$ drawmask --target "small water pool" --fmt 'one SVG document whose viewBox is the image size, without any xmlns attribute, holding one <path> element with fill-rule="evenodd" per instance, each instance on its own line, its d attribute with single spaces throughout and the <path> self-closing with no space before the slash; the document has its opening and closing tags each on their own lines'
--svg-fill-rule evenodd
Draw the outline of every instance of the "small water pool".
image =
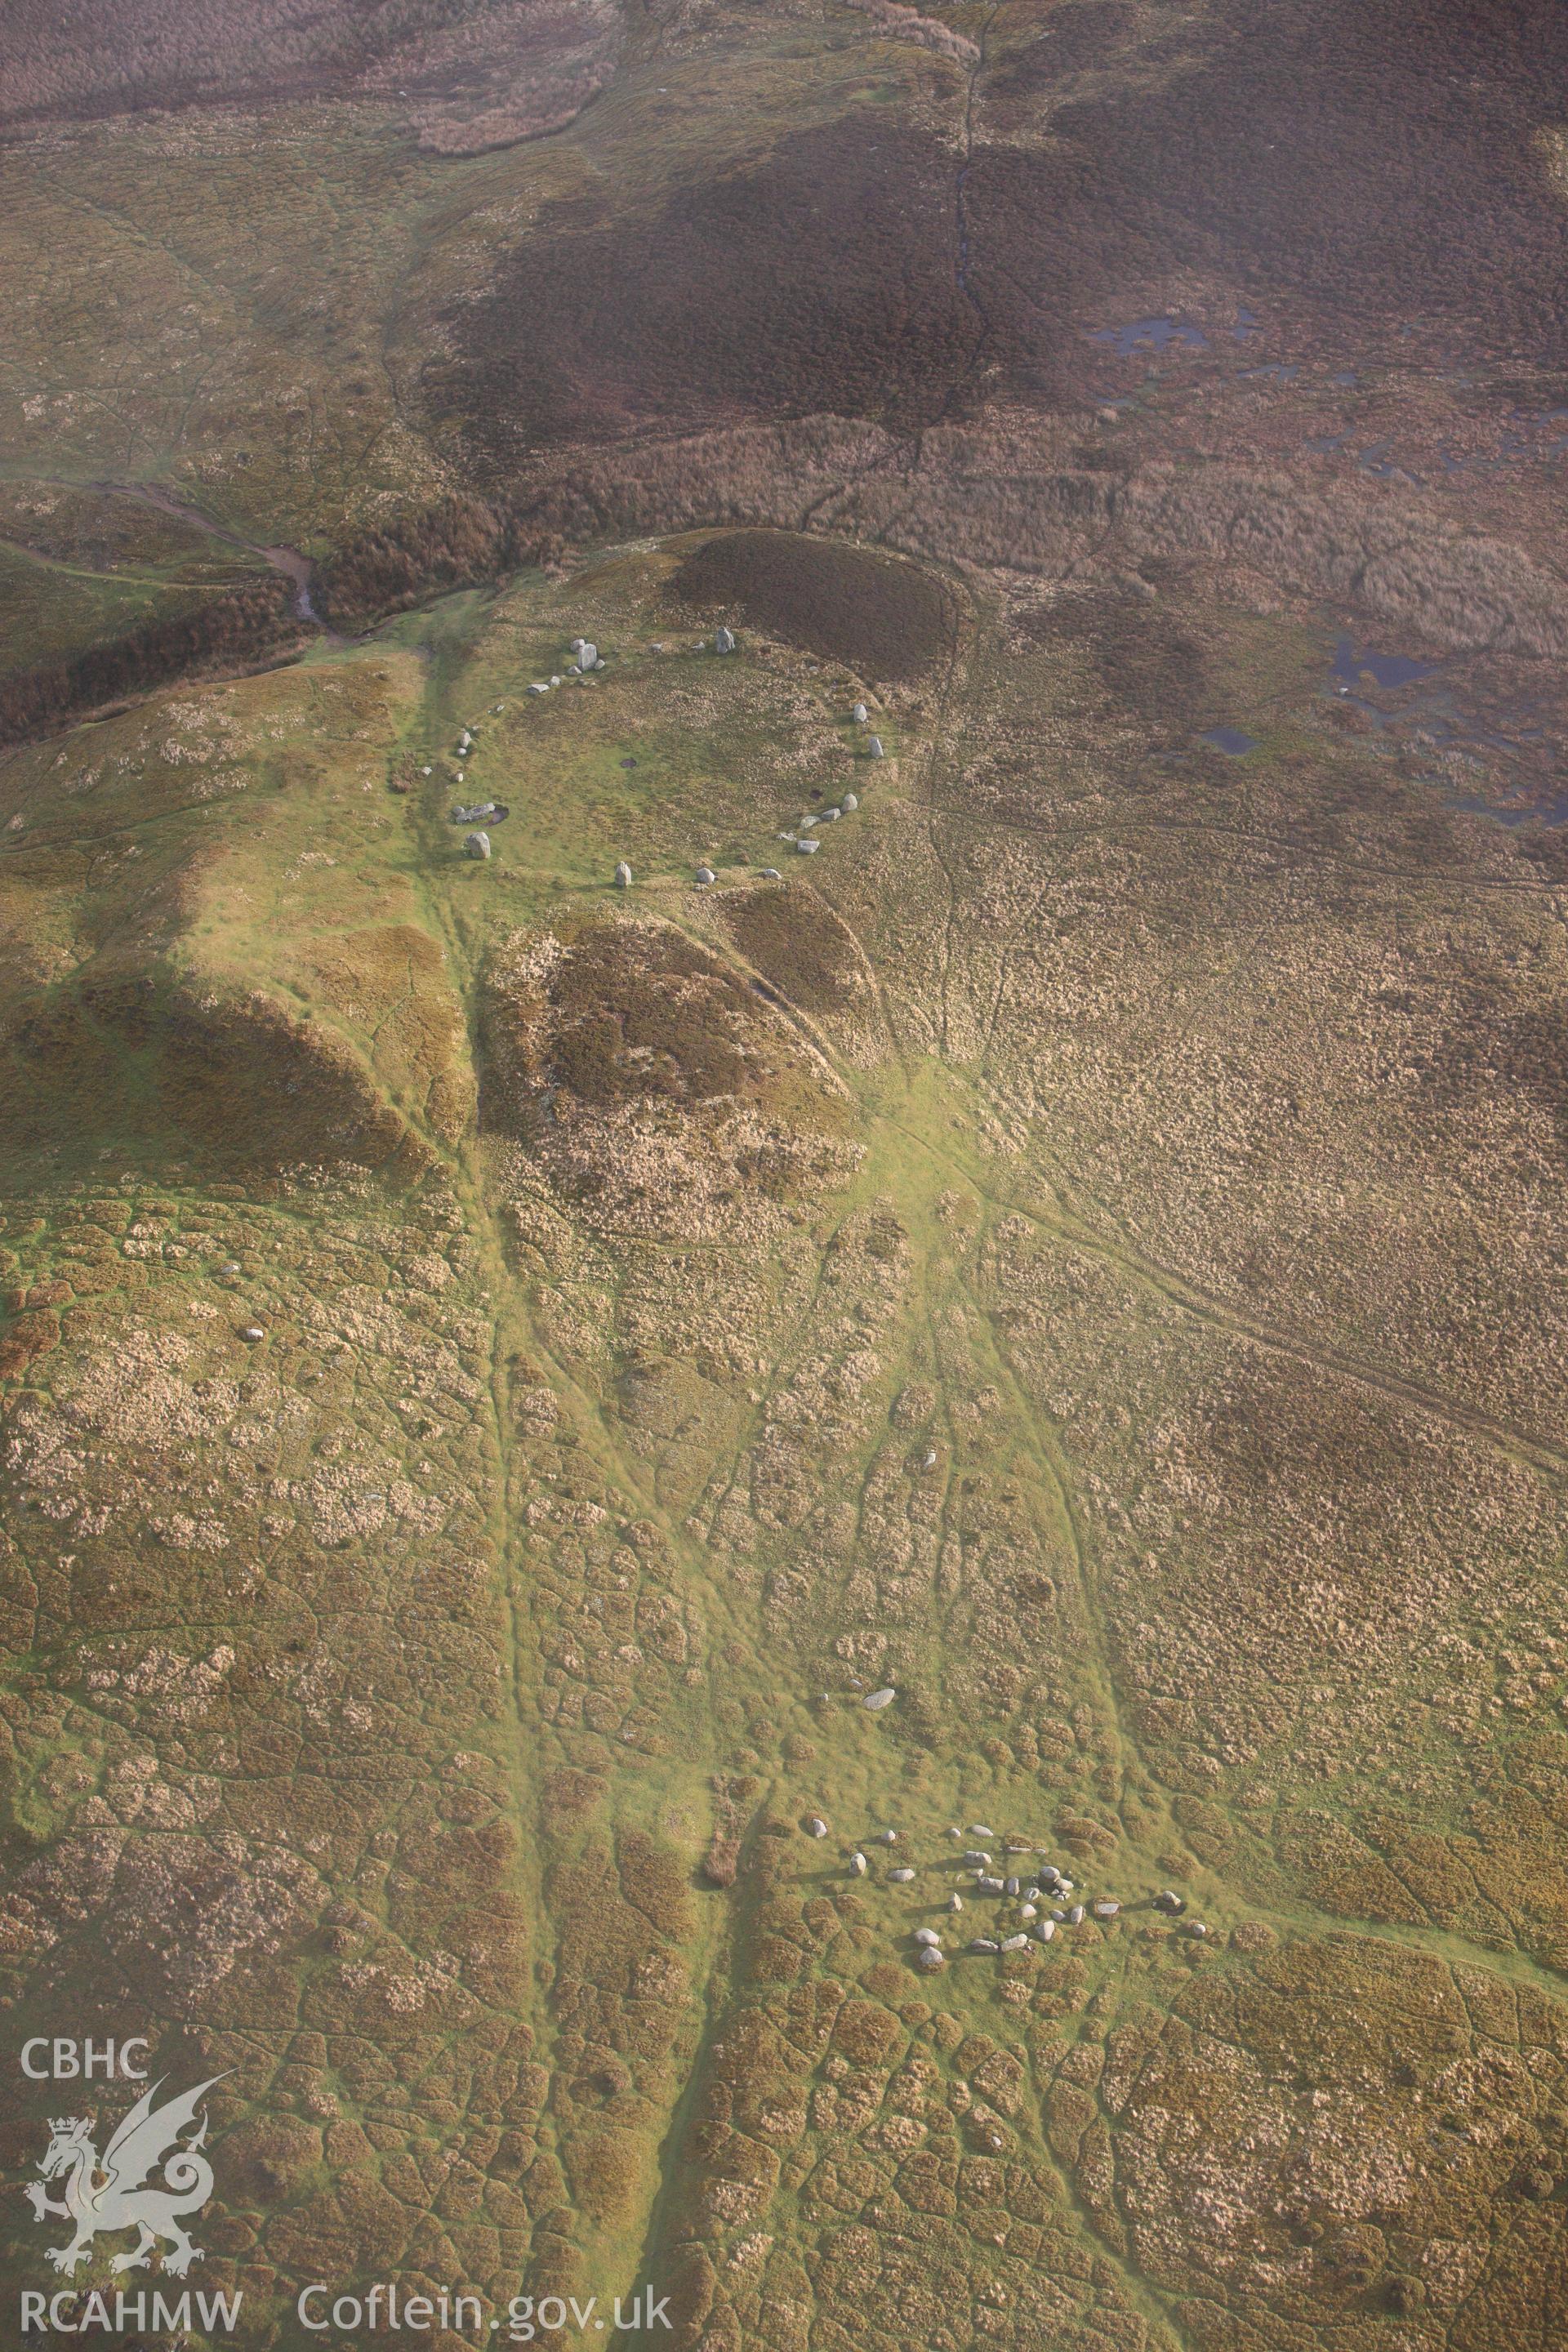
<svg viewBox="0 0 1568 2352">
<path fill-rule="evenodd" d="M 1111 346 L 1119 356 L 1130 356 L 1143 349 L 1161 353 L 1173 346 L 1195 350 L 1207 350 L 1208 340 L 1195 326 L 1164 316 L 1142 318 L 1121 327 L 1109 328 L 1093 332 L 1089 339 Z"/>
</svg>

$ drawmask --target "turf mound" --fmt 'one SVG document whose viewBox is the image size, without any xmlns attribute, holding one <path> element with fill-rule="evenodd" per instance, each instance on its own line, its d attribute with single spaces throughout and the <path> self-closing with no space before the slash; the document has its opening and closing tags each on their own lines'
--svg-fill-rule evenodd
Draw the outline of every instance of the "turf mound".
<svg viewBox="0 0 1568 2352">
<path fill-rule="evenodd" d="M 288 1169 L 351 1164 L 408 1178 L 429 1165 L 429 1150 L 377 1091 L 364 1066 L 345 1041 L 257 989 L 241 999 L 188 989 L 151 968 L 103 971 L 16 1006 L 16 1024 L 5 1044 L 0 1147 L 12 1153 L 70 1149 L 88 1132 L 132 1153 L 176 1160 L 204 1173 L 259 1182 Z"/>
<path fill-rule="evenodd" d="M 744 621 L 810 651 L 844 661 L 864 677 L 892 682 L 915 678 L 931 667 L 951 646 L 957 617 L 956 601 L 947 584 L 914 566 L 849 544 L 780 531 L 749 530 L 714 536 L 684 560 L 672 583 L 681 602 Z"/>
<path fill-rule="evenodd" d="M 789 885 L 728 896 L 721 911 L 739 950 L 770 985 L 802 1011 L 825 1013 L 848 1010 L 856 1000 L 858 962 L 852 937 L 830 907 L 809 886 Z"/>
</svg>

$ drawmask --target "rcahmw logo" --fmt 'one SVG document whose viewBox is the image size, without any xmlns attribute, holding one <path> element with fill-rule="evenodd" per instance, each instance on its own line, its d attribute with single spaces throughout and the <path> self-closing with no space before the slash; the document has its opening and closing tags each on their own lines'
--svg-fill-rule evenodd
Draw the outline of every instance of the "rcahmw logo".
<svg viewBox="0 0 1568 2352">
<path fill-rule="evenodd" d="M 204 2256 L 184 2225 L 203 2210 L 214 2192 L 214 2173 L 204 2151 L 208 2124 L 202 2102 L 223 2074 L 158 2102 L 163 2078 L 153 2082 L 113 2130 L 100 2154 L 98 2127 L 92 2116 L 65 2115 L 50 2118 L 48 2143 L 24 2192 L 39 2224 L 70 2223 L 70 2237 L 44 2250 L 46 2261 L 69 2279 L 91 2257 L 95 2240 L 135 2231 L 135 2242 L 110 2261 L 111 2275 L 151 2267 L 155 2257 L 167 2275 L 181 2279 Z M 191 2325 L 192 2296 L 68 2291 L 51 2295 L 25 2291 L 21 2297 L 22 2327 L 79 2333 L 93 2329 L 184 2329 Z M 21 2067 L 33 2079 L 79 2079 L 97 2072 L 144 2080 L 145 2041 L 99 2046 L 38 2038 L 23 2046 Z M 202 2328 L 234 2327 L 243 2297 L 238 2294 L 195 2296 Z"/>
</svg>

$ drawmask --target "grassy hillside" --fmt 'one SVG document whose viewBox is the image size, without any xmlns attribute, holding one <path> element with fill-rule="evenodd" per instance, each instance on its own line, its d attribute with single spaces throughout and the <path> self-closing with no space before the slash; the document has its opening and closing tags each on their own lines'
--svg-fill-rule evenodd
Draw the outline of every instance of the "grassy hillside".
<svg viewBox="0 0 1568 2352">
<path fill-rule="evenodd" d="M 930 577 L 945 625 L 896 683 L 749 625 L 724 656 L 692 584 L 719 578 L 731 610 L 756 547 L 682 538 L 445 602 L 268 676 L 181 688 L 13 757 L 5 772 L 7 1555 L 8 1995 L 17 2030 L 155 2031 L 161 2068 L 219 2073 L 204 2286 L 244 2288 L 247 2341 L 302 2342 L 292 2298 L 313 2277 L 540 2295 L 669 2291 L 681 2344 L 1434 2345 L 1554 2340 L 1564 2136 L 1563 1417 L 1549 1373 L 1562 1349 L 1559 887 L 1523 835 L 1451 810 L 1413 761 L 1346 731 L 1321 687 L 1322 637 L 1265 616 L 1198 644 L 1160 599 L 1172 694 L 1255 732 L 1240 758 L 1147 721 L 1097 633 L 1020 626 L 976 584 Z M 1044 1856 L 1118 1910 L 999 1955 L 962 1948 L 1023 1927 L 1019 1901 L 974 1892 L 971 1845 L 1028 1885 Z M 479 862 L 452 806 L 504 805 Z M 809 860 L 781 837 L 854 794 Z M 14 2276 L 37 2274 L 33 2225 L 11 2216 Z M 931 1925 L 949 1958 L 922 1974 L 912 1931 Z M 579 635 L 606 666 L 569 676 Z"/>
</svg>

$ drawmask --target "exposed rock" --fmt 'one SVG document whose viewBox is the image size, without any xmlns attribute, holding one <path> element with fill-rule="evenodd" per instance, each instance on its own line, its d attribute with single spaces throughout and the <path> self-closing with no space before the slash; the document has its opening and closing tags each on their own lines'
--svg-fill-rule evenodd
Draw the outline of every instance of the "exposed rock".
<svg viewBox="0 0 1568 2352">
<path fill-rule="evenodd" d="M 1047 1944 L 1053 1938 L 1056 1932 L 1056 1924 L 1054 1920 L 1048 1919 L 1037 1923 L 1034 1931 L 1039 1941 Z"/>
<path fill-rule="evenodd" d="M 704 886 L 712 884 L 716 878 L 714 870 L 706 865 L 702 865 L 696 869 L 694 878 L 697 884 Z"/>
<path fill-rule="evenodd" d="M 1017 1932 L 1003 1939 L 1000 1948 L 1004 1952 L 1026 1949 L 1029 1947 L 1030 1939 L 1026 1933 Z"/>
<path fill-rule="evenodd" d="M 239 1334 L 242 1339 L 252 1344 L 261 1341 L 266 1337 L 262 1328 L 255 1325 L 242 1328 Z"/>
<path fill-rule="evenodd" d="M 1001 1948 L 997 1941 L 984 1937 L 976 1937 L 972 1939 L 966 1948 L 973 1952 L 994 1954 Z"/>
<path fill-rule="evenodd" d="M 795 845 L 798 853 L 804 855 L 814 855 L 820 847 L 820 843 L 814 839 L 803 838 L 797 842 Z"/>
<path fill-rule="evenodd" d="M 1111 1900 L 1103 1900 L 1095 1902 L 1093 1908 L 1094 1915 L 1098 1919 L 1108 1920 L 1115 1918 L 1119 1914 L 1121 1906 L 1119 1902 Z"/>
<path fill-rule="evenodd" d="M 1173 1890 L 1166 1889 L 1153 1898 L 1153 1908 L 1170 1916 L 1178 1916 L 1186 1908 L 1184 1899 Z"/>
<path fill-rule="evenodd" d="M 866 1710 L 873 1712 L 880 1711 L 892 1703 L 897 1695 L 895 1688 L 888 1685 L 870 1693 L 861 1702 Z"/>
<path fill-rule="evenodd" d="M 889 1874 L 890 1883 L 910 1883 L 916 1876 L 915 1869 L 905 1866 L 891 1871 Z"/>
<path fill-rule="evenodd" d="M 1016 1875 L 1010 1875 L 1005 1880 L 1004 1890 L 1008 1898 L 1016 1898 L 1021 1893 L 1021 1881 Z"/>
</svg>

